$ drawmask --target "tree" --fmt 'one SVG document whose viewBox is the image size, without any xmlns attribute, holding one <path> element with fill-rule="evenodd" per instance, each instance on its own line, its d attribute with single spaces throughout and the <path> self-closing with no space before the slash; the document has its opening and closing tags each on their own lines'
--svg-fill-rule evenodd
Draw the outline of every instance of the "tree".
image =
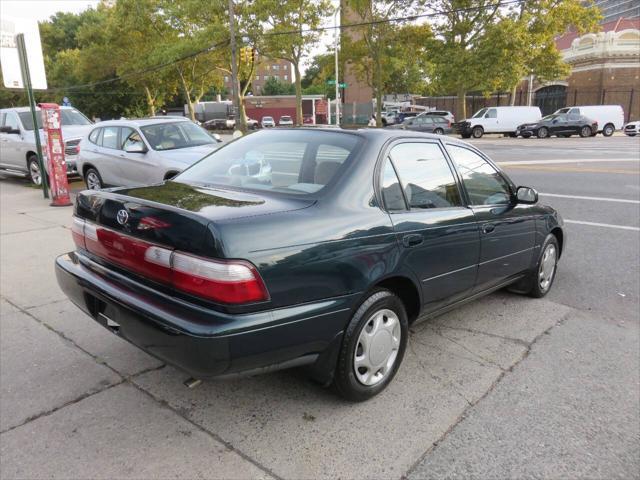
<svg viewBox="0 0 640 480">
<path fill-rule="evenodd" d="M 290 83 L 282 81 L 271 76 L 264 84 L 262 93 L 265 95 L 291 95 L 295 93 L 295 86 Z"/>
<path fill-rule="evenodd" d="M 390 19 L 411 14 L 415 9 L 415 2 L 404 0 L 389 0 L 385 1 L 367 0 L 347 0 L 343 3 L 364 24 L 348 28 L 342 38 L 342 52 L 358 78 L 372 88 L 376 103 L 376 125 L 382 127 L 382 96 L 390 89 L 396 88 L 398 75 L 403 76 L 405 81 L 404 88 L 409 88 L 419 81 L 421 67 L 416 59 L 426 59 L 419 52 L 425 48 L 431 35 L 430 27 L 426 25 L 409 25 L 402 27 Z"/>
<path fill-rule="evenodd" d="M 320 35 L 318 31 L 313 31 L 320 26 L 325 18 L 331 14 L 333 9 L 329 0 L 257 0 L 258 14 L 270 27 L 265 34 L 263 50 L 268 57 L 290 61 L 294 69 L 295 79 L 296 109 L 296 124 L 301 125 L 303 120 L 302 109 L 302 78 L 300 68 L 304 56 L 318 43 Z"/>
<path fill-rule="evenodd" d="M 333 52 L 324 54 L 319 54 L 313 57 L 310 64 L 307 68 L 304 75 L 301 80 L 301 84 L 304 94 L 317 94 L 324 95 L 330 99 L 335 99 L 335 87 L 327 84 L 327 81 L 335 78 L 335 60 Z M 338 67 L 344 72 L 344 61 Z"/>
</svg>

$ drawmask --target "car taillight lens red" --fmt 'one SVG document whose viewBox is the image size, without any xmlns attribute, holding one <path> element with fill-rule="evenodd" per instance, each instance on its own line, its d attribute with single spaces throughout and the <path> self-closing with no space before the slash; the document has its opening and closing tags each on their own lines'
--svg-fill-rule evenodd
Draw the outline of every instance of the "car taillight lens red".
<svg viewBox="0 0 640 480">
<path fill-rule="evenodd" d="M 72 236 L 77 246 L 124 268 L 175 288 L 184 292 L 221 303 L 234 304 L 242 304 L 268 300 L 268 292 L 256 268 L 249 262 L 242 260 L 215 260 L 195 256 L 156 245 L 107 228 L 101 227 L 74 216 L 72 226 Z"/>
</svg>

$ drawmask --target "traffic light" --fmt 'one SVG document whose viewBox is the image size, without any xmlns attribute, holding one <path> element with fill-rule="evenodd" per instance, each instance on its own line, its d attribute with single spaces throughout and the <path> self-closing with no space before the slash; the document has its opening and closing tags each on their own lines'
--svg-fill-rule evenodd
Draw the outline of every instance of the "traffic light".
<svg viewBox="0 0 640 480">
<path fill-rule="evenodd" d="M 245 63 L 247 60 L 246 56 L 246 52 L 245 47 L 241 47 L 240 50 L 240 63 Z"/>
<path fill-rule="evenodd" d="M 255 63 L 257 55 L 257 51 L 255 47 L 251 49 L 251 62 L 254 63 Z"/>
</svg>

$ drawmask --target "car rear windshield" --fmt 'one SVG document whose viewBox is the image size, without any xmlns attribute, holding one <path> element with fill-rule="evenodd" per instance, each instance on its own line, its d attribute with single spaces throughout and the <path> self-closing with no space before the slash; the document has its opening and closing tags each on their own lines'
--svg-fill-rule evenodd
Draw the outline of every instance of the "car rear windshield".
<svg viewBox="0 0 640 480">
<path fill-rule="evenodd" d="M 215 143 L 215 141 L 209 133 L 197 125 L 189 121 L 179 121 L 177 122 L 166 122 L 140 127 L 143 133 L 148 142 L 154 150 L 160 151 L 186 148 Z"/>
<path fill-rule="evenodd" d="M 83 114 L 76 110 L 68 109 L 60 109 L 61 119 L 62 125 L 90 125 L 91 121 L 84 116 Z M 31 112 L 20 112 L 19 115 L 22 124 L 26 130 L 33 130 L 33 124 Z M 36 114 L 37 124 L 39 129 L 42 128 L 42 120 L 40 110 L 38 109 Z"/>
<path fill-rule="evenodd" d="M 176 177 L 175 181 L 208 186 L 227 186 L 252 191 L 269 191 L 301 195 L 314 193 L 331 183 L 338 171 L 355 156 L 361 141 L 360 137 L 351 134 L 301 130 L 293 132 L 288 130 L 278 131 L 271 130 L 251 134 L 228 144 L 209 155 Z"/>
</svg>

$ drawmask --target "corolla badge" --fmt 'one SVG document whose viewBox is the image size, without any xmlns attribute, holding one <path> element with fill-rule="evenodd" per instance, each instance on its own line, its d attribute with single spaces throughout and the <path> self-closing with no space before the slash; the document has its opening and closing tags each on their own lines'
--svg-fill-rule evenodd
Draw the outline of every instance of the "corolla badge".
<svg viewBox="0 0 640 480">
<path fill-rule="evenodd" d="M 121 225 L 125 225 L 129 219 L 129 215 L 127 211 L 123 209 L 122 209 L 117 212 L 116 218 L 117 222 Z"/>
</svg>

